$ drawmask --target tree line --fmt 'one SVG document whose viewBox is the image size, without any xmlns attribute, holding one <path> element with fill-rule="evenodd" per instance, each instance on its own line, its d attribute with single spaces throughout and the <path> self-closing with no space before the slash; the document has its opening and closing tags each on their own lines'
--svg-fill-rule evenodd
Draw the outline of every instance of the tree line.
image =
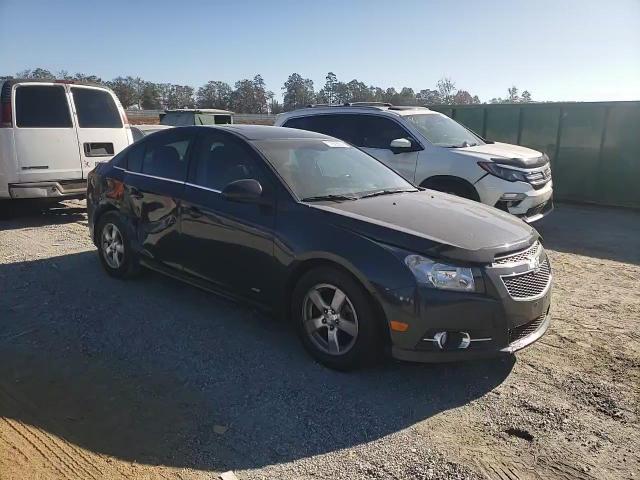
<svg viewBox="0 0 640 480">
<path fill-rule="evenodd" d="M 107 86 L 115 92 L 124 108 L 134 108 L 147 110 L 185 108 L 219 108 L 241 113 L 278 113 L 304 107 L 310 104 L 340 104 L 352 102 L 384 102 L 399 105 L 480 104 L 480 98 L 463 89 L 458 89 L 452 79 L 444 77 L 438 81 L 433 89 L 426 88 L 417 91 L 409 87 L 404 87 L 399 91 L 392 87 L 384 88 L 366 84 L 356 79 L 347 82 L 339 81 L 335 73 L 329 72 L 325 78 L 325 83 L 319 90 L 315 91 L 313 81 L 297 73 L 292 73 L 282 87 L 283 101 L 279 102 L 272 91 L 267 90 L 265 82 L 259 74 L 250 79 L 238 80 L 233 86 L 223 81 L 210 81 L 196 89 L 188 85 L 149 82 L 139 77 L 119 76 L 111 80 L 104 80 L 98 76 L 79 73 L 72 75 L 64 70 L 54 73 L 41 67 L 16 73 L 15 78 L 50 80 L 54 79 L 84 81 Z M 522 93 L 513 85 L 505 98 L 493 98 L 487 103 L 527 103 L 533 101 L 531 93 L 525 89 Z M 0 80 L 14 78 L 13 76 L 0 76 Z"/>
</svg>

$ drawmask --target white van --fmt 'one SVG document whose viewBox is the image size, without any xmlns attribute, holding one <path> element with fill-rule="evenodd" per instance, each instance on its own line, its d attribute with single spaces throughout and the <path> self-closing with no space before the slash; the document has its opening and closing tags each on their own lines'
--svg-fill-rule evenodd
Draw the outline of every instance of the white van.
<svg viewBox="0 0 640 480">
<path fill-rule="evenodd" d="M 282 114 L 277 117 L 275 125 L 314 131 L 342 139 L 365 151 L 392 168 L 414 184 L 475 200 L 511 213 L 530 223 L 539 220 L 553 210 L 551 169 L 547 155 L 528 148 L 485 140 L 443 114 L 421 107 L 368 103 L 354 103 L 338 106 L 319 105 Z"/>
<path fill-rule="evenodd" d="M 85 196 L 87 174 L 93 169 L 96 163 L 106 161 L 133 142 L 131 133 L 125 113 L 118 99 L 112 91 L 101 86 L 69 81 L 41 81 L 12 79 L 0 83 L 0 199 L 45 198 L 69 198 Z"/>
</svg>

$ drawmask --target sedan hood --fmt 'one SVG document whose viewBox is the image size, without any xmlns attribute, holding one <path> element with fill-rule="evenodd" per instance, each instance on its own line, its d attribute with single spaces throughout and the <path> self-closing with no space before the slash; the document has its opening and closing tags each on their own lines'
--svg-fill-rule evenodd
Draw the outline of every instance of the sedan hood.
<svg viewBox="0 0 640 480">
<path fill-rule="evenodd" d="M 481 156 L 486 159 L 492 159 L 499 163 L 524 168 L 532 168 L 542 166 L 548 162 L 548 158 L 541 153 L 535 150 L 520 146 L 496 142 L 495 143 L 461 148 L 456 149 L 456 152 L 467 155 Z"/>
<path fill-rule="evenodd" d="M 497 254 L 528 247 L 539 237 L 533 228 L 509 214 L 476 202 L 436 191 L 426 190 L 418 192 L 406 192 L 337 203 L 309 204 L 312 208 L 320 210 L 334 217 L 329 220 L 343 228 L 353 231 L 379 242 L 426 255 L 479 263 L 491 263 Z"/>
</svg>

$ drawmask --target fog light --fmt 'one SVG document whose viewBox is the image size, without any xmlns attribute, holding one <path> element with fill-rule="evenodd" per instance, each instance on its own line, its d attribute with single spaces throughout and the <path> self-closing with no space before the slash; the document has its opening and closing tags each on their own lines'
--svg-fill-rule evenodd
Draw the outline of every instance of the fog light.
<svg viewBox="0 0 640 480">
<path fill-rule="evenodd" d="M 501 196 L 500 200 L 509 202 L 513 202 L 522 200 L 527 196 L 523 193 L 505 193 Z"/>
<path fill-rule="evenodd" d="M 446 331 L 442 331 L 444 332 L 438 332 L 434 335 L 433 339 L 440 349 L 444 349 L 447 342 L 448 335 Z"/>
</svg>

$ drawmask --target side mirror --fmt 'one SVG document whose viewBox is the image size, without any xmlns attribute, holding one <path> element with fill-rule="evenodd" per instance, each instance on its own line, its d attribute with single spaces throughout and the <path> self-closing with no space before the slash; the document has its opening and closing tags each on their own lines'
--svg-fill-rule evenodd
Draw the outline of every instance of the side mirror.
<svg viewBox="0 0 640 480">
<path fill-rule="evenodd" d="M 222 196 L 227 200 L 239 202 L 260 203 L 262 198 L 263 189 L 260 183 L 254 179 L 240 179 L 227 184 L 222 191 Z"/>
<path fill-rule="evenodd" d="M 408 152 L 415 150 L 413 144 L 408 138 L 396 138 L 395 140 L 391 140 L 389 147 L 393 153 L 397 153 Z"/>
</svg>

